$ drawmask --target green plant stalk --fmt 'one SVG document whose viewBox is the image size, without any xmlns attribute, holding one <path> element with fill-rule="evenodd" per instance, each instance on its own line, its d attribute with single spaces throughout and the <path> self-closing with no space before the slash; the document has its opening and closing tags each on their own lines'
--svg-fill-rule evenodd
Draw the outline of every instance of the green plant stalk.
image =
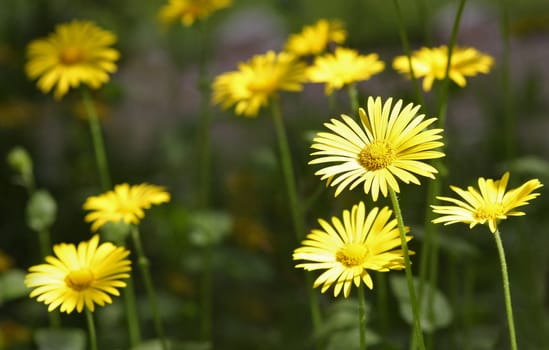
<svg viewBox="0 0 549 350">
<path fill-rule="evenodd" d="M 138 264 L 142 274 L 146 290 L 150 304 L 152 313 L 155 330 L 160 340 L 164 350 L 168 350 L 168 347 L 159 311 L 156 295 L 152 281 L 149 266 L 149 259 L 145 256 L 141 241 L 139 232 L 137 226 L 132 226 L 131 235 L 138 261 Z"/>
<path fill-rule="evenodd" d="M 122 291 L 123 298 L 125 306 L 126 314 L 126 318 L 130 343 L 132 348 L 137 346 L 141 341 L 141 334 L 139 324 L 139 319 L 137 313 L 135 293 L 135 289 L 132 275 L 126 281 L 126 287 Z"/>
<path fill-rule="evenodd" d="M 366 309 L 365 303 L 364 288 L 362 280 L 357 289 L 358 290 L 359 312 L 359 323 L 360 345 L 360 350 L 366 350 L 366 313 L 365 315 Z"/>
<path fill-rule="evenodd" d="M 406 233 L 402 214 L 397 196 L 395 192 L 392 188 L 389 188 L 389 192 L 393 208 L 398 225 L 403 253 L 404 259 L 405 271 L 408 287 L 414 322 L 413 326 L 414 332 L 414 338 L 421 350 L 425 350 L 425 345 L 421 326 L 419 306 L 416 296 L 412 273 L 408 247 L 406 239 Z"/>
<path fill-rule="evenodd" d="M 86 316 L 88 332 L 90 343 L 90 349 L 92 350 L 96 350 L 98 349 L 97 345 L 97 341 L 96 330 L 94 322 L 93 313 L 86 306 Z"/>
<path fill-rule="evenodd" d="M 504 107 L 503 111 L 504 115 L 505 135 L 505 148 L 507 159 L 510 160 L 516 156 L 516 116 L 513 96 L 511 95 L 510 72 L 511 68 L 510 57 L 511 48 L 510 47 L 510 25 L 508 5 L 509 3 L 505 0 L 501 0 L 501 30 L 503 38 L 503 50 L 502 54 L 503 58 L 502 67 L 501 86 L 503 90 Z"/>
<path fill-rule="evenodd" d="M 211 264 L 212 256 L 212 249 L 211 245 L 204 247 L 203 255 L 204 263 L 204 271 L 201 277 L 201 309 L 202 315 L 200 327 L 201 336 L 202 340 L 207 341 L 211 339 L 212 329 L 212 300 L 213 294 L 212 285 L 212 268 Z"/>
<path fill-rule="evenodd" d="M 514 322 L 513 315 L 512 305 L 508 272 L 504 249 L 500 235 L 499 229 L 496 229 L 494 236 L 496 243 L 499 257 L 500 261 L 503 285 L 508 326 L 509 330 L 510 344 L 512 350 L 517 350 L 517 345 Z"/>
<path fill-rule="evenodd" d="M 358 117 L 358 110 L 359 106 L 358 99 L 358 91 L 355 83 L 350 83 L 347 88 L 350 100 L 351 114 L 356 114 Z"/>
<path fill-rule="evenodd" d="M 420 105 L 425 106 L 424 101 L 419 82 L 415 74 L 412 63 L 411 51 L 403 17 L 401 9 L 400 10 L 399 0 L 393 0 L 397 16 L 397 20 L 399 29 L 399 33 L 401 41 L 405 54 L 408 59 L 410 75 L 416 96 L 417 101 Z"/>
<path fill-rule="evenodd" d="M 280 155 L 281 165 L 286 185 L 293 225 L 297 241 L 300 242 L 304 235 L 305 226 L 302 211 L 298 199 L 297 191 L 291 155 L 284 125 L 278 102 L 278 98 L 274 97 L 270 102 L 272 115 L 275 127 Z M 314 330 L 318 331 L 322 323 L 320 309 L 317 296 L 312 289 L 311 275 L 305 273 L 306 283 L 308 290 L 309 302 L 312 321 Z"/>
<path fill-rule="evenodd" d="M 198 28 L 201 39 L 198 88 L 200 93 L 200 106 L 199 127 L 198 138 L 199 160 L 199 175 L 198 179 L 199 183 L 199 193 L 198 206 L 201 208 L 207 208 L 210 198 L 211 161 L 210 152 L 210 128 L 211 124 L 210 101 L 210 83 L 207 68 L 207 53 L 206 44 L 207 30 L 205 21 L 198 21 Z"/>
<path fill-rule="evenodd" d="M 83 98 L 83 102 L 88 116 L 88 121 L 95 155 L 97 168 L 99 173 L 100 181 L 103 190 L 107 190 L 112 187 L 104 144 L 100 125 L 94 105 L 87 88 L 83 87 L 81 90 Z"/>
</svg>

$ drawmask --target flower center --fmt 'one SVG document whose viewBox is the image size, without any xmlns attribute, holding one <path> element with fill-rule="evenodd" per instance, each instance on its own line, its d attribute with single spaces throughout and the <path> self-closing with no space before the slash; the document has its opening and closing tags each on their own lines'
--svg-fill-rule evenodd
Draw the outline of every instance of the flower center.
<svg viewBox="0 0 549 350">
<path fill-rule="evenodd" d="M 64 280 L 67 286 L 74 290 L 79 292 L 86 289 L 91 285 L 94 280 L 94 276 L 92 272 L 86 268 L 82 268 L 84 269 L 74 270 L 68 273 Z"/>
<path fill-rule="evenodd" d="M 253 93 L 262 93 L 269 94 L 277 89 L 277 81 L 276 74 L 273 72 L 270 76 L 266 76 L 261 79 L 257 79 L 247 84 L 247 88 Z"/>
<path fill-rule="evenodd" d="M 369 252 L 368 248 L 363 244 L 352 243 L 348 243 L 336 251 L 335 257 L 337 261 L 346 267 L 351 267 L 358 266 L 363 264 Z"/>
<path fill-rule="evenodd" d="M 501 203 L 488 203 L 485 205 L 477 208 L 473 214 L 473 219 L 480 221 L 492 219 L 497 218 L 503 215 L 504 211 L 503 212 L 503 207 Z"/>
<path fill-rule="evenodd" d="M 374 141 L 374 142 L 364 147 L 359 154 L 357 159 L 360 165 L 364 167 L 366 170 L 373 171 L 385 168 L 392 163 L 395 157 L 395 153 L 393 149 L 384 141 Z"/>
<path fill-rule="evenodd" d="M 59 58 L 62 64 L 67 65 L 73 65 L 82 62 L 84 59 L 84 53 L 82 49 L 76 46 L 68 46 L 61 51 Z"/>
</svg>

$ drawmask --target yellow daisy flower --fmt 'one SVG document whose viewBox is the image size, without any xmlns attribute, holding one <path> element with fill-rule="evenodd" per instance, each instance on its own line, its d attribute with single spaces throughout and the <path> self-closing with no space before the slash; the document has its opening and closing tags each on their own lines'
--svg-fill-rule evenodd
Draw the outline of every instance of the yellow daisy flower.
<svg viewBox="0 0 549 350">
<path fill-rule="evenodd" d="M 188 26 L 193 25 L 195 21 L 204 19 L 217 10 L 230 6 L 233 0 L 169 0 L 169 2 L 158 11 L 158 19 L 162 22 L 168 24 L 179 20 L 183 25 Z"/>
<path fill-rule="evenodd" d="M 455 47 L 452 52 L 451 65 L 449 73 L 449 78 L 462 88 L 466 85 L 466 76 L 475 76 L 479 73 L 487 74 L 490 70 L 494 63 L 493 57 L 482 53 L 473 48 L 467 47 Z M 429 91 L 435 79 L 443 80 L 445 76 L 446 68 L 448 57 L 448 46 L 441 46 L 436 48 L 428 48 L 424 47 L 414 52 L 411 57 L 414 74 L 417 78 L 424 77 L 423 84 L 423 91 Z M 393 68 L 399 72 L 409 76 L 410 72 L 409 67 L 409 62 L 407 56 L 397 56 L 393 62 Z"/>
<path fill-rule="evenodd" d="M 415 174 L 432 178 L 438 170 L 421 160 L 444 157 L 444 153 L 433 150 L 444 145 L 440 140 L 442 129 L 425 129 L 437 119 L 433 118 L 424 120 L 425 114 L 417 115 L 420 105 L 415 106 L 411 103 L 402 108 L 402 99 L 393 105 L 391 97 L 382 105 L 381 98 L 368 97 L 367 112 L 359 107 L 360 125 L 352 118 L 346 115 L 341 115 L 342 121 L 334 119 L 324 125 L 333 132 L 319 132 L 313 140 L 312 148 L 317 150 L 310 155 L 317 157 L 308 164 L 336 163 L 319 170 L 314 174 L 320 175 L 322 180 L 328 179 L 330 186 L 337 186 L 335 197 L 348 185 L 351 190 L 363 182 L 364 193 L 371 192 L 373 200 L 377 200 L 379 192 L 387 197 L 388 187 L 399 193 L 398 178 L 405 183 L 420 183 Z"/>
<path fill-rule="evenodd" d="M 76 88 L 82 83 L 96 89 L 109 80 L 109 74 L 118 70 L 115 62 L 120 56 L 118 51 L 110 47 L 116 42 L 116 36 L 110 32 L 100 28 L 90 21 L 73 20 L 72 22 L 58 25 L 55 31 L 46 38 L 38 39 L 31 42 L 27 48 L 28 61 L 25 68 L 27 75 L 30 79 L 39 78 L 37 85 L 42 92 L 49 93 L 56 84 L 54 98 L 59 99 L 68 92 L 69 88 Z"/>
<path fill-rule="evenodd" d="M 341 89 L 345 85 L 351 83 L 369 79 L 373 75 L 382 71 L 385 65 L 379 58 L 378 54 L 370 54 L 366 56 L 361 55 L 355 50 L 341 47 L 337 47 L 334 53 L 328 53 L 321 56 L 317 56 L 312 66 L 308 68 L 307 73 L 309 81 L 317 83 L 326 83 L 325 90 L 326 95 L 331 95 L 334 89 Z"/>
<path fill-rule="evenodd" d="M 296 60 L 295 56 L 284 52 L 278 53 L 270 51 L 263 55 L 257 55 L 247 62 L 239 64 L 238 70 L 225 73 L 217 77 L 213 83 L 213 95 L 212 100 L 214 104 L 221 104 L 223 110 L 235 105 L 235 114 L 251 117 L 257 115 L 260 108 L 267 105 L 269 100 L 278 90 L 293 91 L 301 91 L 303 82 L 305 78 L 305 64 Z"/>
<path fill-rule="evenodd" d="M 85 307 L 93 312 L 96 304 L 103 306 L 107 303 L 112 303 L 111 295 L 119 296 L 118 288 L 126 287 L 126 283 L 120 279 L 129 278 L 130 260 L 126 259 L 130 252 L 122 247 L 118 247 L 109 242 L 99 244 L 99 235 L 94 235 L 90 241 L 79 243 L 78 248 L 73 244 L 61 243 L 53 247 L 54 255 L 45 257 L 46 263 L 30 267 L 24 281 L 27 287 L 34 288 L 30 294 L 31 298 L 37 297 L 37 301 L 48 305 L 48 312 L 60 307 L 60 312 L 70 313 L 75 309 L 80 313 Z"/>
<path fill-rule="evenodd" d="M 300 33 L 290 35 L 285 45 L 284 51 L 289 52 L 297 56 L 317 55 L 325 51 L 330 43 L 342 44 L 346 40 L 347 34 L 341 22 L 336 20 L 329 21 L 325 19 L 320 19 L 315 24 L 306 26 L 303 29 Z"/>
<path fill-rule="evenodd" d="M 91 229 L 95 232 L 108 222 L 117 223 L 121 221 L 127 224 L 138 224 L 144 216 L 144 209 L 150 208 L 152 204 L 160 204 L 170 201 L 170 194 L 162 187 L 154 185 L 144 184 L 130 186 L 126 183 L 115 186 L 114 191 L 110 191 L 98 196 L 89 197 L 84 203 L 83 209 L 92 211 L 85 216 L 85 221 L 93 223 Z"/>
<path fill-rule="evenodd" d="M 362 280 L 369 288 L 373 289 L 373 282 L 368 270 L 373 270 L 385 272 L 394 269 L 404 269 L 403 251 L 400 249 L 401 241 L 396 219 L 391 219 L 392 211 L 386 207 L 380 209 L 376 206 L 367 214 L 364 203 L 360 201 L 359 205 L 354 205 L 351 211 L 344 209 L 341 220 L 336 217 L 332 217 L 331 224 L 321 219 L 317 220 L 322 229 L 314 229 L 308 234 L 301 247 L 297 248 L 293 254 L 293 260 L 304 260 L 309 261 L 297 264 L 295 268 L 302 268 L 308 271 L 319 270 L 326 270 L 315 281 L 313 287 L 323 285 L 321 290 L 322 294 L 334 284 L 334 296 L 337 297 L 343 289 L 344 297 L 348 297 L 353 282 L 357 288 Z M 413 237 L 406 235 L 407 242 Z"/>
<path fill-rule="evenodd" d="M 535 190 L 543 186 L 538 179 L 534 179 L 530 180 L 518 187 L 507 191 L 506 189 L 509 178 L 509 172 L 507 172 L 498 180 L 478 178 L 478 190 L 470 186 L 465 190 L 455 186 L 450 186 L 451 189 L 459 195 L 462 199 L 457 199 L 449 197 L 438 196 L 437 199 L 455 204 L 447 206 L 437 205 L 431 205 L 435 213 L 444 215 L 433 220 L 433 223 L 443 223 L 447 225 L 460 222 L 468 224 L 471 229 L 478 224 L 488 224 L 489 228 L 492 233 L 496 233 L 498 221 L 506 219 L 509 216 L 521 216 L 526 214 L 524 212 L 513 210 L 516 208 L 530 203 L 528 201 L 537 197 L 540 193 L 531 193 Z"/>
</svg>

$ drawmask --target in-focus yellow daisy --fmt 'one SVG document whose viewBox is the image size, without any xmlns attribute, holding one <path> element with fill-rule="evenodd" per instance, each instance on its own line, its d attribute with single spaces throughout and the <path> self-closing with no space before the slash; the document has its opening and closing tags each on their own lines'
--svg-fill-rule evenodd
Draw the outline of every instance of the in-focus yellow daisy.
<svg viewBox="0 0 549 350">
<path fill-rule="evenodd" d="M 352 210 L 343 210 L 342 219 L 333 216 L 331 224 L 321 219 L 317 220 L 322 228 L 312 230 L 303 242 L 301 247 L 297 248 L 293 254 L 293 260 L 304 260 L 308 261 L 296 265 L 297 268 L 302 268 L 308 271 L 317 270 L 326 270 L 314 281 L 314 287 L 322 286 L 321 292 L 325 292 L 331 285 L 335 285 L 334 290 L 334 297 L 338 296 L 342 290 L 345 297 L 349 296 L 351 287 L 353 283 L 358 287 L 362 280 L 369 288 L 373 289 L 373 282 L 368 270 L 373 270 L 386 272 L 392 269 L 404 269 L 403 251 L 400 249 L 401 241 L 396 219 L 391 219 L 392 211 L 385 207 L 381 209 L 375 207 L 367 214 L 364 203 L 360 203 L 353 206 Z M 413 236 L 406 235 L 407 241 L 411 240 Z"/>
<path fill-rule="evenodd" d="M 126 283 L 120 279 L 129 278 L 130 260 L 126 259 L 130 252 L 122 247 L 118 247 L 109 242 L 99 244 L 99 235 L 96 235 L 89 241 L 79 243 L 77 248 L 74 244 L 61 243 L 53 247 L 54 256 L 47 256 L 45 264 L 36 265 L 29 268 L 29 272 L 25 278 L 25 284 L 30 288 L 34 288 L 30 294 L 30 298 L 37 297 L 37 301 L 48 305 L 48 312 L 60 307 L 60 311 L 70 313 L 75 309 L 80 313 L 85 307 L 93 312 L 96 304 L 102 306 L 108 303 L 112 303 L 111 295 L 119 296 L 118 288 L 126 287 Z"/>
<path fill-rule="evenodd" d="M 515 210 L 515 208 L 529 204 L 528 201 L 537 197 L 540 193 L 531 193 L 535 190 L 543 186 L 538 179 L 534 179 L 530 180 L 518 187 L 507 191 L 506 189 L 509 178 L 509 172 L 507 172 L 498 180 L 478 178 L 478 190 L 470 186 L 465 190 L 455 186 L 450 186 L 451 189 L 459 195 L 462 199 L 457 199 L 449 197 L 438 196 L 437 199 L 455 204 L 447 206 L 439 205 L 431 205 L 435 213 L 443 215 L 433 220 L 433 223 L 443 223 L 447 225 L 460 222 L 468 224 L 471 229 L 478 224 L 488 224 L 489 228 L 492 233 L 496 233 L 498 221 L 505 219 L 509 216 L 521 216 L 526 214 L 524 212 Z"/>
<path fill-rule="evenodd" d="M 305 26 L 300 33 L 290 35 L 285 45 L 284 50 L 298 56 L 316 55 L 325 51 L 330 43 L 342 44 L 346 39 L 347 35 L 342 22 L 335 20 L 330 21 L 325 19 L 321 19 L 312 25 Z"/>
<path fill-rule="evenodd" d="M 249 61 L 239 64 L 238 70 L 225 73 L 217 77 L 213 84 L 213 104 L 221 104 L 223 110 L 235 105 L 235 114 L 251 117 L 257 116 L 260 108 L 267 105 L 270 98 L 274 96 L 278 90 L 291 91 L 301 91 L 305 76 L 305 64 L 297 60 L 295 56 L 284 52 L 278 53 L 270 51 L 265 54 L 252 57 Z"/>
<path fill-rule="evenodd" d="M 321 56 L 317 56 L 312 66 L 307 69 L 307 76 L 309 81 L 317 83 L 325 83 L 325 91 L 326 95 L 331 95 L 334 89 L 341 89 L 347 84 L 360 81 L 367 80 L 373 75 L 383 71 L 385 65 L 379 58 L 378 54 L 361 55 L 355 50 L 341 47 L 337 47 L 334 53 L 327 53 Z"/>
<path fill-rule="evenodd" d="M 110 47 L 116 42 L 116 36 L 112 33 L 102 29 L 89 21 L 72 20 L 72 22 L 58 25 L 54 33 L 45 38 L 34 40 L 28 46 L 27 51 L 28 61 L 25 68 L 29 78 L 34 79 L 39 78 L 37 84 L 39 89 L 45 93 L 49 93 L 56 84 L 54 96 L 59 99 L 68 92 L 69 88 L 76 88 L 82 83 L 94 89 L 98 88 L 109 80 L 109 74 L 118 70 L 115 62 L 120 56 L 118 51 Z"/>
<path fill-rule="evenodd" d="M 150 208 L 152 204 L 160 204 L 170 201 L 170 195 L 163 187 L 144 183 L 131 186 L 126 183 L 115 186 L 114 190 L 110 191 L 98 196 L 89 197 L 84 203 L 83 208 L 90 211 L 85 217 L 85 221 L 93 223 L 91 229 L 95 232 L 108 222 L 117 223 L 121 221 L 127 224 L 138 224 L 144 216 L 144 209 Z"/>
<path fill-rule="evenodd" d="M 233 0 L 169 0 L 169 2 L 158 11 L 158 19 L 162 22 L 168 24 L 179 20 L 183 25 L 188 26 L 193 25 L 195 21 L 204 19 L 217 10 L 230 6 Z"/>
<path fill-rule="evenodd" d="M 309 164 L 335 163 L 319 170 L 315 174 L 320 175 L 322 180 L 328 179 L 330 186 L 337 186 L 335 196 L 348 186 L 351 190 L 363 182 L 364 193 L 371 193 L 373 200 L 377 200 L 379 192 L 387 197 L 388 187 L 399 193 L 398 179 L 406 183 L 420 183 L 415 174 L 433 178 L 437 170 L 422 160 L 444 157 L 444 153 L 433 150 L 444 145 L 440 140 L 442 129 L 426 129 L 437 119 L 433 118 L 424 120 L 425 114 L 418 115 L 419 105 L 415 106 L 411 103 L 402 108 L 403 102 L 399 100 L 393 105 L 391 97 L 383 105 L 381 98 L 368 97 L 367 112 L 359 107 L 360 124 L 347 115 L 341 115 L 342 120 L 334 119 L 324 125 L 332 132 L 319 132 L 314 139 L 311 148 L 318 150 L 311 154 L 314 158 Z"/>
<path fill-rule="evenodd" d="M 466 85 L 466 76 L 475 76 L 479 73 L 487 74 L 490 70 L 494 63 L 493 57 L 480 52 L 473 48 L 469 47 L 454 47 L 452 54 L 449 78 L 462 88 Z M 411 58 L 415 77 L 419 78 L 423 77 L 423 90 L 428 92 L 431 88 L 434 80 L 443 80 L 445 76 L 446 68 L 448 57 L 448 46 L 441 46 L 434 48 L 428 48 L 424 47 L 414 52 Z M 407 56 L 397 56 L 393 62 L 393 68 L 399 72 L 410 76 L 409 62 Z"/>
</svg>

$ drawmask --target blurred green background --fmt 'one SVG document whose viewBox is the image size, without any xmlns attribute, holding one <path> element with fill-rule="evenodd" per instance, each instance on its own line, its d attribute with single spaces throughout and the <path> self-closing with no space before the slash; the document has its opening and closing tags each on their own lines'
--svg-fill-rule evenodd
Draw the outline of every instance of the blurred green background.
<svg viewBox="0 0 549 350">
<path fill-rule="evenodd" d="M 165 1 L 2 0 L 0 7 L 0 281 L 0 349 L 37 349 L 31 332 L 47 325 L 46 307 L 12 290 L 22 271 L 41 261 L 36 235 L 26 225 L 25 208 L 28 197 L 24 189 L 13 182 L 13 171 L 3 159 L 14 146 L 23 145 L 33 158 L 37 187 L 49 190 L 58 203 L 58 215 L 52 229 L 52 242 L 76 242 L 90 238 L 89 226 L 83 222 L 82 202 L 89 196 L 101 193 L 85 117 L 78 93 L 70 93 L 59 102 L 41 92 L 24 75 L 25 47 L 31 40 L 48 35 L 58 23 L 87 18 L 118 35 L 119 70 L 105 86 L 93 93 L 102 120 L 113 183 L 151 183 L 165 186 L 172 195 L 171 203 L 149 210 L 141 228 L 169 336 L 185 343 L 187 349 L 202 347 L 198 342 L 200 277 L 204 267 L 203 251 L 211 248 L 213 275 L 213 349 L 310 349 L 313 343 L 302 271 L 294 270 L 291 254 L 298 244 L 292 231 L 271 121 L 267 112 L 254 119 L 241 118 L 212 106 L 212 211 L 198 213 L 192 205 L 196 194 L 196 150 L 199 107 L 198 72 L 201 45 L 206 45 L 210 77 L 235 68 L 238 62 L 271 49 L 280 51 L 288 35 L 321 18 L 342 19 L 348 31 L 347 45 L 365 53 L 376 52 L 386 64 L 385 72 L 358 86 L 362 106 L 370 95 L 414 100 L 413 86 L 390 68 L 392 58 L 403 53 L 392 1 L 371 0 L 323 1 L 235 1 L 232 6 L 215 13 L 207 20 L 208 42 L 201 42 L 196 28 L 177 25 L 161 27 L 154 16 Z M 545 0 L 468 1 L 461 23 L 458 45 L 472 46 L 495 57 L 496 65 L 490 74 L 468 79 L 467 88 L 451 87 L 445 136 L 447 169 L 441 173 L 445 195 L 450 184 L 462 187 L 474 184 L 479 176 L 498 178 L 510 169 L 512 186 L 535 177 L 547 185 L 549 176 L 549 4 Z M 492 238 L 484 226 L 470 231 L 464 224 L 440 229 L 439 287 L 446 303 L 437 311 L 442 319 L 431 339 L 433 349 L 507 349 L 505 314 L 497 254 Z M 549 263 L 549 197 L 544 187 L 541 196 L 525 208 L 527 216 L 504 222 L 501 229 L 508 258 L 519 345 L 521 349 L 549 349 L 548 271 Z M 302 94 L 283 95 L 284 115 L 294 158 L 300 192 L 312 201 L 306 203 L 308 229 L 316 227 L 316 219 L 337 215 L 364 197 L 360 191 L 345 193 L 334 200 L 332 189 L 325 189 L 308 165 L 311 137 L 329 117 L 350 112 L 344 91 L 337 95 L 338 110 L 331 114 L 321 86 L 308 85 Z M 412 47 L 447 44 L 458 2 L 424 0 L 401 2 Z M 378 290 L 366 293 L 370 307 L 368 324 L 374 349 L 406 349 L 411 329 L 401 315 L 395 286 L 389 293 L 390 320 L 381 322 L 376 305 Z M 320 297 L 328 324 L 320 336 L 327 349 L 356 349 L 355 300 L 333 299 L 329 291 Z M 100 349 L 127 348 L 122 302 L 117 300 L 114 304 L 97 311 Z M 425 186 L 403 186 L 401 197 L 405 220 L 416 237 L 410 247 L 417 251 L 413 264 L 418 264 L 425 204 Z M 504 99 L 501 83 L 502 73 L 501 1 L 509 5 L 511 38 L 511 101 Z M 142 284 L 137 283 L 144 336 L 154 338 Z M 424 114 L 436 116 L 436 90 L 425 95 Z M 85 328 L 82 314 L 63 315 L 63 325 Z M 516 122 L 506 129 L 503 116 L 510 107 Z M 418 6 L 424 6 L 429 18 L 420 18 Z"/>
</svg>

